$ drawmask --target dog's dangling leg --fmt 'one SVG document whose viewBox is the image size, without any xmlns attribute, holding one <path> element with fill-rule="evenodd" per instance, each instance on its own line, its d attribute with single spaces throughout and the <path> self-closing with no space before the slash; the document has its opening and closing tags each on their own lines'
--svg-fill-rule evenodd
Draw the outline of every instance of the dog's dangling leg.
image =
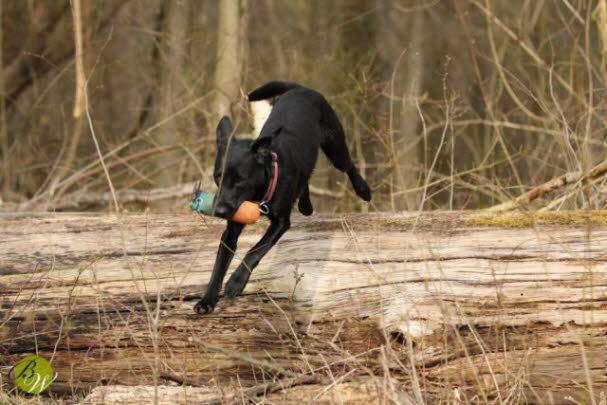
<svg viewBox="0 0 607 405">
<path fill-rule="evenodd" d="M 257 244 L 247 252 L 242 262 L 232 274 L 225 286 L 224 291 L 224 295 L 229 298 L 237 297 L 245 288 L 252 271 L 267 253 L 278 241 L 281 237 L 290 227 L 290 222 L 289 218 L 280 218 L 272 221 L 266 232 Z"/>
<path fill-rule="evenodd" d="M 362 177 L 352 161 L 346 142 L 345 135 L 343 128 L 332 107 L 323 99 L 325 104 L 323 111 L 323 116 L 321 124 L 321 149 L 335 168 L 347 174 L 357 195 L 365 201 L 371 201 L 371 190 L 367 183 Z"/>
<path fill-rule="evenodd" d="M 323 134 L 323 141 L 321 144 L 321 148 L 334 167 L 347 174 L 357 195 L 365 201 L 371 201 L 371 190 L 367 183 L 362 177 L 352 161 L 342 132 L 331 132 L 333 133 Z"/>
<path fill-rule="evenodd" d="M 362 199 L 367 202 L 371 200 L 371 191 L 369 187 L 367 182 L 363 179 L 358 170 L 353 164 L 351 168 L 346 172 L 350 180 L 357 195 Z"/>
<path fill-rule="evenodd" d="M 301 214 L 305 215 L 303 216 L 308 216 L 312 215 L 313 211 L 313 207 L 310 199 L 309 192 L 309 185 L 308 187 L 307 183 L 299 197 L 298 204 L 298 208 Z"/>
</svg>

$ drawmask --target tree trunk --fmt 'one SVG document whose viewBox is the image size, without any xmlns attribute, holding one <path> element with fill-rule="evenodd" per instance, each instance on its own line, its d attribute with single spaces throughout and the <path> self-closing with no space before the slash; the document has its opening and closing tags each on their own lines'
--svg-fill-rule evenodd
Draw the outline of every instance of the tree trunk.
<svg viewBox="0 0 607 405">
<path fill-rule="evenodd" d="M 209 133 L 214 134 L 216 125 L 220 118 L 225 115 L 230 116 L 232 104 L 236 102 L 240 95 L 240 90 L 244 51 L 244 37 L 245 31 L 241 25 L 242 19 L 241 9 L 246 0 L 220 0 L 218 7 L 218 19 L 216 65 L 214 78 L 215 100 L 213 111 L 213 115 L 209 124 L 211 131 Z"/>
<path fill-rule="evenodd" d="M 74 103 L 72 111 L 72 126 L 65 158 L 59 167 L 49 187 L 51 195 L 55 194 L 55 189 L 58 183 L 65 178 L 71 170 L 75 160 L 84 129 L 85 93 L 86 89 L 85 58 L 85 49 L 90 41 L 91 25 L 90 17 L 91 7 L 89 2 L 85 2 L 83 7 L 81 0 L 74 0 L 70 2 L 72 11 L 73 30 L 74 42 L 74 58 L 75 72 Z M 59 192 L 56 198 L 61 198 L 63 192 Z"/>
<path fill-rule="evenodd" d="M 604 85 L 607 85 L 607 0 L 598 0 L 596 20 L 598 32 L 601 40 L 601 63 L 602 73 Z"/>
<path fill-rule="evenodd" d="M 381 106 L 381 111 L 386 117 L 385 128 L 391 155 L 392 173 L 390 196 L 392 210 L 419 210 L 420 192 L 403 192 L 417 187 L 420 161 L 418 153 L 419 146 L 417 137 L 420 120 L 416 105 L 423 85 L 423 66 L 425 49 L 422 45 L 424 30 L 424 10 L 403 14 L 396 14 L 393 0 L 382 0 L 379 2 L 380 10 L 378 24 L 379 38 L 381 42 L 379 46 L 383 69 L 383 79 L 386 84 L 386 94 Z"/>
<path fill-rule="evenodd" d="M 302 42 L 302 51 L 299 59 L 293 62 L 300 64 L 305 77 L 296 79 L 301 82 L 308 83 L 326 96 L 335 91 L 335 83 L 331 70 L 334 60 L 329 59 L 334 55 L 337 44 L 334 37 L 330 35 L 332 26 L 335 22 L 335 9 L 339 7 L 338 2 L 312 2 L 305 0 L 301 0 L 293 4 L 301 18 L 301 30 L 309 40 Z M 337 183 L 341 181 L 343 183 L 348 182 L 346 175 L 336 170 L 323 153 L 319 153 L 318 159 L 311 180 L 312 185 L 324 190 L 333 190 L 341 188 Z M 313 197 L 312 201 L 314 208 L 317 212 L 333 212 L 336 208 L 335 203 L 330 199 L 319 199 Z M 340 122 L 344 125 L 343 117 L 337 112 Z M 349 139 L 351 134 L 346 135 Z"/>
<path fill-rule="evenodd" d="M 165 42 L 161 49 L 161 54 L 159 60 L 161 64 L 161 81 L 159 91 L 160 118 L 169 120 L 158 133 L 157 140 L 161 146 L 178 145 L 182 140 L 178 117 L 173 114 L 180 109 L 180 98 L 184 95 L 186 79 L 185 74 L 185 69 L 187 61 L 187 40 L 188 24 L 191 5 L 190 1 L 174 1 L 165 3 L 164 28 Z M 157 173 L 156 178 L 156 187 L 166 187 L 180 183 L 178 166 L 180 154 L 174 151 L 164 153 L 155 160 Z M 170 200 L 162 200 L 153 204 L 155 209 L 162 211 L 168 211 L 174 202 Z"/>
<path fill-rule="evenodd" d="M 209 279 L 224 221 L 192 215 L 98 215 L 90 214 L 2 215 L 0 243 L 0 366 L 8 368 L 26 354 L 35 352 L 49 359 L 60 375 L 49 390 L 70 395 L 98 385 L 193 385 L 217 400 L 236 393 L 254 397 L 273 391 L 262 384 L 279 383 L 307 399 L 368 386 L 366 398 L 423 398 L 430 403 L 458 399 L 465 404 L 473 398 L 495 399 L 515 393 L 536 402 L 551 395 L 558 404 L 568 395 L 582 402 L 606 389 L 605 365 L 607 283 L 606 262 L 607 215 L 606 211 L 480 217 L 462 213 L 426 214 L 422 216 L 389 214 L 296 217 L 290 230 L 254 272 L 243 295 L 233 300 L 222 299 L 211 316 L 195 316 L 193 309 Z M 240 240 L 235 262 L 260 238 L 263 228 L 248 226 Z M 310 384 L 309 376 L 319 377 L 319 383 L 305 387 L 293 385 Z"/>
<path fill-rule="evenodd" d="M 2 194 L 6 199 L 10 193 L 12 195 L 12 185 L 13 181 L 11 172 L 12 172 L 10 153 L 10 144 L 8 136 L 6 114 L 5 86 L 4 51 L 3 53 L 4 34 L 2 25 L 0 23 L 0 150 L 2 158 L 2 174 L 1 178 Z M 0 21 L 2 21 L 3 13 L 2 1 L 0 4 Z"/>
<path fill-rule="evenodd" d="M 404 71 L 405 83 L 401 101 L 401 109 L 399 117 L 399 132 L 396 138 L 395 158 L 396 162 L 395 172 L 397 191 L 404 191 L 417 187 L 420 168 L 419 147 L 418 136 L 420 124 L 420 117 L 417 106 L 423 89 L 424 71 L 424 55 L 427 49 L 421 45 L 424 33 L 424 10 L 418 11 L 408 19 L 412 21 L 409 33 L 410 43 L 408 51 L 404 57 Z M 413 210 L 420 209 L 420 192 L 407 192 L 404 198 L 395 198 L 394 205 L 395 210 Z"/>
</svg>

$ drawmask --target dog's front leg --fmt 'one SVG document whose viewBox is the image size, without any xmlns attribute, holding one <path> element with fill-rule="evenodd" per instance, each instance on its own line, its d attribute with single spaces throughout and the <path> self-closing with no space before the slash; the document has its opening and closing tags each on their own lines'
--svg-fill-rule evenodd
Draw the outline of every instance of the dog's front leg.
<svg viewBox="0 0 607 405">
<path fill-rule="evenodd" d="M 251 273 L 268 251 L 277 243 L 280 238 L 290 227 L 290 219 L 281 218 L 272 221 L 269 228 L 261 239 L 246 255 L 242 262 L 234 272 L 226 284 L 224 292 L 225 296 L 230 298 L 235 297 L 243 291 L 247 283 Z"/>
<path fill-rule="evenodd" d="M 244 226 L 243 224 L 228 221 L 226 230 L 223 232 L 212 274 L 204 297 L 195 305 L 194 309 L 199 314 L 205 314 L 213 312 L 215 306 L 217 302 L 222 283 L 237 246 L 237 240 Z"/>
</svg>

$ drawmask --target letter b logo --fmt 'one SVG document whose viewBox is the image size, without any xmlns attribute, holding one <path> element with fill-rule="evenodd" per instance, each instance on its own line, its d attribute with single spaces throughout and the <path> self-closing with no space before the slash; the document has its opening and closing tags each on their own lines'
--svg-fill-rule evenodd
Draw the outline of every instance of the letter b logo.
<svg viewBox="0 0 607 405">
<path fill-rule="evenodd" d="M 11 373 L 13 383 L 22 391 L 32 394 L 38 394 L 46 390 L 55 379 L 56 377 L 50 364 L 47 360 L 41 357 L 33 355 L 31 355 L 24 358 L 16 364 Z"/>
</svg>

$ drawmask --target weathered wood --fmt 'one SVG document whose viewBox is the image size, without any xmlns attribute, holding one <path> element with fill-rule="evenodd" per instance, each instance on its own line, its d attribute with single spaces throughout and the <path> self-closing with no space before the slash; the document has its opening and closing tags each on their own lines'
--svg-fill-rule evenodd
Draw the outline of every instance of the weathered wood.
<svg viewBox="0 0 607 405">
<path fill-rule="evenodd" d="M 196 316 L 191 309 L 207 285 L 223 225 L 221 221 L 192 215 L 133 215 L 53 214 L 0 216 L 0 366 L 10 366 L 27 353 L 36 351 L 51 360 L 60 377 L 49 389 L 56 394 L 72 394 L 100 385 L 165 386 L 182 384 L 198 386 L 198 394 L 216 400 L 262 385 L 318 374 L 326 381 L 327 392 L 304 384 L 273 395 L 277 402 L 307 392 L 330 399 L 334 387 L 350 387 L 355 380 L 372 388 L 369 398 L 437 398 L 466 401 L 518 396 L 534 402 L 563 401 L 566 396 L 586 400 L 593 394 L 597 399 L 607 386 L 607 260 L 605 212 L 594 215 L 564 213 L 560 222 L 521 228 L 482 226 L 491 223 L 463 213 L 413 214 L 376 214 L 295 218 L 291 229 L 255 271 L 242 297 L 220 301 L 213 315 Z M 241 238 L 235 262 L 260 238 L 264 224 L 247 228 Z"/>
<path fill-rule="evenodd" d="M 371 403 L 385 403 L 391 400 L 397 400 L 400 405 L 412 405 L 416 402 L 406 394 L 400 392 L 395 396 L 389 397 L 380 387 L 386 383 L 380 380 L 363 380 L 329 385 L 309 384 L 305 385 L 301 384 L 292 385 L 295 379 L 291 379 L 285 384 L 277 383 L 263 384 L 250 390 L 245 390 L 241 393 L 227 393 L 217 388 L 212 388 L 165 386 L 104 386 L 94 388 L 81 405 L 101 405 L 153 403 L 156 396 L 159 405 L 194 404 L 203 405 L 233 403 L 246 403 L 245 400 L 251 400 L 256 398 L 256 394 L 264 394 L 268 403 L 274 403 L 299 405 L 303 403 L 326 404 L 333 404 L 338 403 L 356 405 L 367 405 Z"/>
</svg>

